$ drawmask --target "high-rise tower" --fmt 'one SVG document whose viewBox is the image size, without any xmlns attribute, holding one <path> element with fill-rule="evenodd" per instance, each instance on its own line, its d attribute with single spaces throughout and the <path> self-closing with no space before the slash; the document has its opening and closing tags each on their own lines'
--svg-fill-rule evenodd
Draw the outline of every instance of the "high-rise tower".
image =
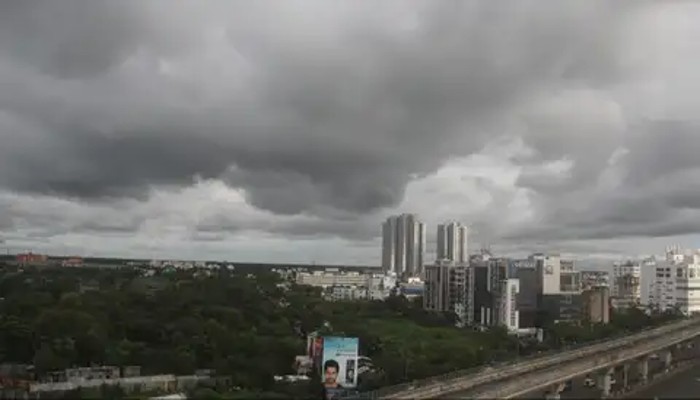
<svg viewBox="0 0 700 400">
<path fill-rule="evenodd" d="M 394 271 L 397 275 L 408 276 L 419 276 L 423 271 L 425 247 L 425 225 L 419 221 L 414 214 L 402 214 L 390 217 L 382 224 L 382 266 L 385 271 Z"/>
<path fill-rule="evenodd" d="M 451 222 L 438 225 L 437 232 L 437 260 L 448 260 L 461 263 L 468 261 L 467 234 L 467 227 L 457 222 Z"/>
</svg>

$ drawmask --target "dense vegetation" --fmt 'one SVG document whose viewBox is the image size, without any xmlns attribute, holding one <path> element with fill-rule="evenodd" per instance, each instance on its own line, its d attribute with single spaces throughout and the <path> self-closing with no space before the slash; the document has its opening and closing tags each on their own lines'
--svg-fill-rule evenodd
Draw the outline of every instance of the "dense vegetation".
<svg viewBox="0 0 700 400">
<path fill-rule="evenodd" d="M 144 277 L 135 269 L 27 269 L 20 271 L 4 268 L 0 279 L 0 358 L 2 362 L 34 363 L 38 372 L 88 365 L 141 365 L 143 374 L 168 373 L 189 374 L 200 368 L 213 368 L 219 374 L 231 377 L 231 386 L 254 391 L 280 390 L 273 380 L 274 375 L 292 374 L 294 357 L 305 352 L 305 335 L 320 328 L 322 332 L 360 336 L 362 354 L 372 357 L 377 370 L 386 372 L 369 377 L 363 385 L 384 385 L 475 365 L 489 358 L 491 353 L 507 350 L 508 342 L 505 336 L 453 329 L 450 316 L 429 314 L 403 298 L 395 297 L 383 302 L 332 303 L 323 301 L 317 289 L 292 285 L 282 286 L 280 278 L 271 273 L 239 274 L 222 271 L 210 276 L 193 277 L 192 272 L 180 272 Z"/>
<path fill-rule="evenodd" d="M 304 387 L 275 384 L 274 375 L 293 374 L 293 357 L 305 353 L 305 334 L 319 329 L 324 334 L 342 334 L 360 337 L 361 353 L 372 358 L 377 371 L 362 377 L 360 389 L 364 390 L 466 368 L 543 349 L 541 345 L 518 343 L 499 328 L 484 332 L 453 328 L 453 316 L 425 313 L 417 303 L 394 296 L 383 302 L 324 302 L 317 289 L 282 283 L 278 275 L 263 272 L 253 275 L 219 271 L 210 276 L 181 271 L 145 277 L 137 269 L 15 269 L 4 267 L 0 276 L 0 362 L 33 363 L 39 373 L 75 366 L 101 365 L 141 365 L 143 374 L 169 373 L 190 374 L 199 368 L 212 368 L 220 375 L 230 377 L 230 394 L 249 397 L 254 393 L 295 393 L 300 397 L 307 397 L 312 383 Z M 634 330 L 666 320 L 641 314 L 616 315 L 614 323 L 607 326 L 558 325 L 552 328 L 544 349 L 608 336 L 623 330 Z"/>
</svg>

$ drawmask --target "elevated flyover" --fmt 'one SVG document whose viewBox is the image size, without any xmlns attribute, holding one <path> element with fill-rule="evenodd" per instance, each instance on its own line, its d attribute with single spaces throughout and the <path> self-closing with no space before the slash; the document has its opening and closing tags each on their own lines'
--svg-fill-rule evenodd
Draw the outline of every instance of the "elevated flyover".
<svg viewBox="0 0 700 400">
<path fill-rule="evenodd" d="M 700 318 L 687 319 L 622 337 L 527 359 L 491 368 L 487 367 L 476 370 L 458 371 L 445 375 L 365 393 L 353 398 L 370 399 L 416 399 L 445 398 L 512 398 L 544 388 L 552 388 L 552 393 L 559 393 L 562 383 L 573 377 L 597 371 L 609 371 L 610 367 L 633 361 L 646 360 L 644 356 L 696 338 L 700 335 Z M 601 385 L 605 386 L 606 378 L 601 378 Z M 666 351 L 665 357 L 671 357 L 672 352 Z M 646 364 L 640 363 L 638 369 L 643 369 Z M 610 373 L 606 372 L 607 379 L 610 380 Z M 603 390 L 604 397 L 607 390 Z"/>
<path fill-rule="evenodd" d="M 666 368 L 670 368 L 674 358 L 680 357 L 691 348 L 696 349 L 700 343 L 695 343 L 700 335 L 700 323 L 654 337 L 627 344 L 605 351 L 522 374 L 459 392 L 443 393 L 436 396 L 454 398 L 483 399 L 497 398 L 502 399 L 516 398 L 538 391 L 546 393 L 549 398 L 558 398 L 566 383 L 581 376 L 594 377 L 602 398 L 610 396 L 613 377 L 616 367 L 622 370 L 622 388 L 626 388 L 631 377 L 638 381 L 646 382 L 649 374 L 649 356 L 659 355 Z"/>
</svg>

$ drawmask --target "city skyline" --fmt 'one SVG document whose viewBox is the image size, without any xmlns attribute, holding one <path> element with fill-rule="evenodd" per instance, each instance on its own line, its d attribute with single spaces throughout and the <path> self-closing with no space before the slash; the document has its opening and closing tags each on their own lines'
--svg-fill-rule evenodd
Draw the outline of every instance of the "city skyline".
<svg viewBox="0 0 700 400">
<path fill-rule="evenodd" d="M 499 255 L 557 251 L 579 258 L 615 259 L 650 255 L 672 242 L 690 248 L 700 247 L 699 137 L 696 109 L 700 106 L 698 68 L 700 5 L 688 2 L 593 2 L 516 4 L 413 1 L 385 3 L 308 1 L 205 2 L 174 8 L 167 1 L 125 2 L 11 2 L 0 7 L 0 182 L 0 249 L 68 255 L 365 264 L 378 265 L 382 239 L 376 225 L 391 215 L 414 212 L 429 228 L 453 219 L 469 225 L 471 248 L 490 244 Z M 430 228 L 426 248 L 437 248 Z"/>
</svg>

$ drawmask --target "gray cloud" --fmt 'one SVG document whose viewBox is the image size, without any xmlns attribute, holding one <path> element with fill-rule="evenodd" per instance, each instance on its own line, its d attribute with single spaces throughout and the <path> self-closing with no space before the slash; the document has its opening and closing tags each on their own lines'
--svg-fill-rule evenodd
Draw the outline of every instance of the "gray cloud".
<svg viewBox="0 0 700 400">
<path fill-rule="evenodd" d="M 691 6 L 677 3 L 578 1 L 567 2 L 405 1 L 329 3 L 325 1 L 223 3 L 207 2 L 173 8 L 167 1 L 67 2 L 8 1 L 0 5 L 0 192 L 14 195 L 0 200 L 0 232 L 41 226 L 27 235 L 52 237 L 81 231 L 95 234 L 174 231 L 203 244 L 225 241 L 230 233 L 269 232 L 279 236 L 312 239 L 341 237 L 364 245 L 377 235 L 379 222 L 388 212 L 420 210 L 430 223 L 447 218 L 470 222 L 479 241 L 510 246 L 545 246 L 559 241 L 577 249 L 610 247 L 574 242 L 631 237 L 661 237 L 698 232 L 700 206 L 697 122 L 686 113 L 699 103 L 688 49 L 673 50 L 674 36 L 662 22 L 675 12 L 700 18 Z M 250 208 L 188 197 L 182 190 L 216 180 L 241 191 Z M 462 169 L 479 169 L 484 158 L 503 162 L 493 173 L 444 182 L 432 175 L 452 160 L 476 155 L 482 157 Z M 489 154 L 489 147 L 507 148 L 500 138 L 517 138 L 522 149 Z M 415 194 L 406 188 L 422 179 L 435 181 Z M 659 43 L 636 42 L 649 37 L 659 38 Z"/>
<path fill-rule="evenodd" d="M 575 175 L 569 176 L 565 184 L 539 185 L 538 179 L 518 180 L 519 184 L 534 191 L 534 197 L 539 200 L 538 222 L 510 234 L 514 238 L 533 236 L 551 240 L 564 239 L 610 239 L 620 237 L 661 237 L 697 233 L 700 229 L 700 174 L 700 161 L 694 154 L 700 146 L 700 139 L 697 135 L 697 124 L 689 121 L 652 121 L 636 127 L 635 132 L 626 137 L 624 142 L 625 154 L 618 159 L 615 165 L 600 163 L 591 182 Z M 611 182 L 606 182 L 605 177 L 614 176 Z M 578 153 L 585 157 L 588 153 Z"/>
<path fill-rule="evenodd" d="M 0 98 L 5 119 L 0 184 L 15 190 L 89 198 L 144 195 L 151 184 L 190 184 L 194 177 L 221 177 L 233 185 L 245 187 L 252 204 L 279 213 L 319 212 L 317 208 L 365 211 L 399 203 L 410 176 L 432 172 L 449 156 L 467 155 L 482 147 L 499 115 L 532 90 L 565 77 L 594 81 L 615 73 L 614 56 L 601 39 L 615 31 L 619 11 L 596 1 L 574 7 L 531 4 L 505 6 L 487 2 L 416 3 L 417 16 L 407 29 L 387 17 L 399 9 L 389 9 L 374 18 L 343 17 L 319 3 L 303 3 L 329 14 L 330 23 L 302 29 L 292 15 L 273 14 L 273 9 L 253 7 L 227 19 L 211 13 L 226 11 L 207 4 L 190 20 L 161 21 L 166 9 L 177 14 L 165 1 L 146 6 L 142 2 L 104 3 L 69 2 L 58 5 L 29 2 L 10 2 L 3 14 L 9 22 L 2 30 L 5 51 L 0 56 L 0 80 L 9 87 Z M 595 59 L 596 68 L 580 69 L 581 59 Z M 187 42 L 184 32 L 198 34 Z M 592 22 L 598 27 L 594 36 L 589 29 Z M 193 49 L 192 40 L 203 48 Z"/>
</svg>

